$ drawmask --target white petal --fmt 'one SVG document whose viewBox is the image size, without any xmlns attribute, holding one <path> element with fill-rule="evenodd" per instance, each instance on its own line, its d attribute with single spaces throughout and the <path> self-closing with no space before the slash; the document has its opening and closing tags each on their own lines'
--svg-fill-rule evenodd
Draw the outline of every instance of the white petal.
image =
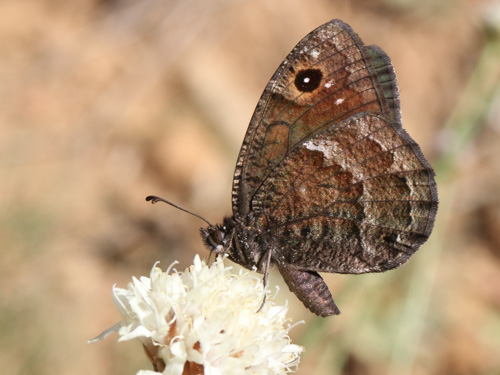
<svg viewBox="0 0 500 375">
<path fill-rule="evenodd" d="M 220 257 L 209 267 L 196 255 L 192 266 L 182 272 L 177 272 L 170 266 L 171 273 L 162 272 L 155 264 L 150 273 L 150 277 L 133 278 L 127 289 L 113 288 L 113 300 L 123 318 L 122 322 L 97 337 L 102 339 L 107 333 L 118 330 L 121 341 L 137 338 L 147 345 L 154 345 L 159 349 L 152 352 L 166 364 L 163 374 L 182 375 L 186 361 L 203 364 L 204 373 L 212 375 L 227 374 L 284 374 L 290 372 L 298 363 L 302 347 L 290 343 L 288 332 L 293 326 L 286 317 L 288 306 L 277 306 L 269 291 L 264 290 L 261 279 L 255 272 L 242 270 L 236 275 L 230 273 L 231 267 L 225 267 Z M 259 311 L 265 294 L 268 300 Z M 157 374 L 151 371 L 143 371 L 141 375 Z"/>
</svg>

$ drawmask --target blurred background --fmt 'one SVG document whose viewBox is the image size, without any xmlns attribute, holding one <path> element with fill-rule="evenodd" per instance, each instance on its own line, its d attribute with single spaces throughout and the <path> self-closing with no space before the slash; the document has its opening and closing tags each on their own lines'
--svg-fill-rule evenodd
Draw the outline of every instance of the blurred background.
<svg viewBox="0 0 500 375">
<path fill-rule="evenodd" d="M 441 203 L 433 235 L 405 267 L 383 274 L 355 276 L 324 275 L 343 315 L 322 320 L 309 313 L 288 289 L 275 269 L 271 275 L 271 285 L 280 285 L 279 301 L 288 300 L 293 320 L 306 320 L 290 332 L 295 343 L 306 346 L 298 374 L 393 375 L 447 374 L 500 374 L 500 2 L 476 0 L 271 1 L 267 0 L 2 0 L 0 6 L 0 370 L 4 374 L 135 374 L 140 368 L 151 369 L 139 342 L 116 343 L 116 334 L 90 346 L 87 341 L 121 319 L 110 298 L 112 284 L 125 287 L 133 276 L 147 275 L 157 259 L 164 270 L 176 259 L 179 271 L 191 264 L 194 254 L 208 256 L 197 232 L 203 222 L 168 206 L 146 204 L 144 197 L 149 194 L 161 195 L 217 223 L 231 213 L 230 198 L 232 176 L 239 147 L 258 99 L 270 76 L 295 44 L 311 30 L 334 17 L 350 24 L 366 44 L 377 44 L 390 55 L 399 78 L 404 125 L 436 169 Z"/>
</svg>

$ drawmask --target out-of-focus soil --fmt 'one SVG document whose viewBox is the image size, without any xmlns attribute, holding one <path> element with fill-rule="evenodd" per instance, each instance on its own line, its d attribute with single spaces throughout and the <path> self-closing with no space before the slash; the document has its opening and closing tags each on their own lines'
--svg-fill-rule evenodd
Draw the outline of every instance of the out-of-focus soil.
<svg viewBox="0 0 500 375">
<path fill-rule="evenodd" d="M 239 147 L 260 94 L 279 63 L 305 34 L 333 17 L 349 23 L 366 44 L 380 45 L 393 61 L 399 80 L 404 125 L 437 170 L 441 204 L 432 240 L 414 256 L 422 258 L 390 275 L 352 276 L 325 276 L 335 295 L 340 295 L 342 315 L 317 323 L 273 272 L 271 283 L 281 285 L 281 298 L 289 300 L 292 316 L 307 322 L 291 331 L 292 337 L 307 348 L 298 374 L 500 374 L 500 95 L 493 99 L 482 92 L 498 84 L 498 69 L 493 62 L 481 69 L 486 45 L 494 45 L 495 33 L 485 31 L 487 18 L 498 11 L 499 3 L 476 0 L 415 1 L 405 0 L 348 1 L 184 0 L 84 0 L 67 2 L 51 0 L 7 0 L 0 2 L 0 296 L 0 367 L 5 374 L 134 374 L 139 368 L 150 368 L 138 343 L 117 343 L 114 336 L 90 346 L 85 342 L 120 319 L 109 298 L 112 284 L 125 286 L 132 276 L 147 275 L 155 260 L 164 268 L 179 259 L 178 270 L 188 266 L 196 253 L 207 256 L 197 232 L 203 222 L 170 207 L 146 204 L 145 195 L 159 194 L 217 223 L 231 213 L 230 198 L 232 175 Z M 469 132 L 456 130 L 464 121 L 471 125 Z M 323 334 L 312 333 L 319 323 Z"/>
</svg>

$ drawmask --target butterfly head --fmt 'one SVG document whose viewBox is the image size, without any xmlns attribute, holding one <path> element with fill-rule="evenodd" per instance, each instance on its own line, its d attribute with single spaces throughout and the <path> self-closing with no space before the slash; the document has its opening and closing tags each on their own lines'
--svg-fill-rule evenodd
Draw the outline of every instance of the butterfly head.
<svg viewBox="0 0 500 375">
<path fill-rule="evenodd" d="M 229 222 L 231 221 L 225 219 L 223 225 L 209 225 L 208 227 L 202 228 L 200 230 L 202 238 L 207 248 L 212 252 L 219 254 L 227 252 L 230 246 L 233 235 L 233 230 L 234 226 Z"/>
</svg>

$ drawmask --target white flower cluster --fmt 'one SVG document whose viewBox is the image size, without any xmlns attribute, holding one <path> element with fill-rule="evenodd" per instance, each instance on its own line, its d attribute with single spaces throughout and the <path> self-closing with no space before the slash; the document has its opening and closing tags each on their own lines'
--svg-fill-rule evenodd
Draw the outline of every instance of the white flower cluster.
<svg viewBox="0 0 500 375">
<path fill-rule="evenodd" d="M 290 343 L 288 332 L 291 327 L 286 316 L 287 306 L 276 306 L 270 297 L 260 309 L 265 293 L 261 279 L 249 271 L 240 271 L 239 275 L 230 274 L 230 267 L 225 267 L 220 257 L 209 267 L 196 255 L 193 265 L 181 273 L 175 271 L 169 274 L 171 267 L 165 272 L 154 266 L 149 277 L 133 278 L 127 289 L 113 288 L 113 299 L 122 316 L 122 321 L 99 336 L 96 340 L 103 339 L 109 332 L 118 331 L 121 341 L 137 338 L 141 340 L 156 371 L 140 371 L 138 375 L 168 374 L 173 375 L 202 374 L 282 374 L 293 372 L 297 367 L 303 348 Z"/>
</svg>

